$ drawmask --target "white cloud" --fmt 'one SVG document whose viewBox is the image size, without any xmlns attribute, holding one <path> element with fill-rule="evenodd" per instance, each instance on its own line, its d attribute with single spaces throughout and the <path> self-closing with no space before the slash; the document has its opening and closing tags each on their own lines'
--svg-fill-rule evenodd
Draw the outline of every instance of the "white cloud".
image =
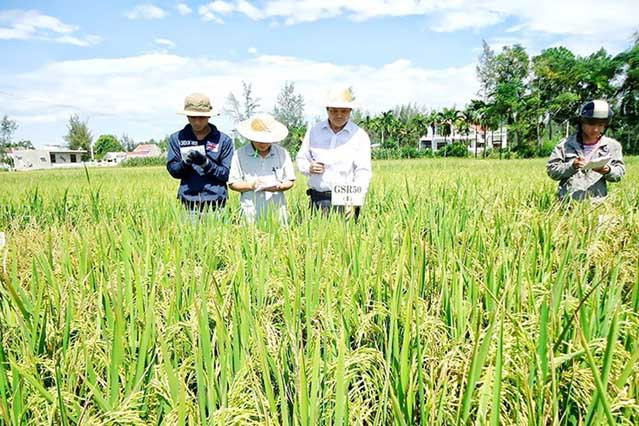
<svg viewBox="0 0 639 426">
<path fill-rule="evenodd" d="M 256 20 L 264 18 L 262 12 L 246 0 L 238 0 L 233 2 L 229 2 L 218 0 L 215 1 L 202 6 L 198 10 L 198 12 L 203 19 L 207 21 L 213 21 L 219 23 L 223 23 L 222 19 L 218 16 L 226 16 L 235 12 L 243 14 L 251 19 Z"/>
<path fill-rule="evenodd" d="M 95 35 L 81 36 L 76 34 L 78 27 L 64 23 L 57 18 L 43 14 L 36 10 L 9 10 L 5 11 L 0 11 L 0 40 L 29 40 L 36 39 L 80 46 L 88 46 L 96 44 L 100 42 L 101 38 Z"/>
<path fill-rule="evenodd" d="M 258 51 L 257 50 L 255 47 L 251 47 L 248 49 L 248 53 L 253 55 L 257 54 Z"/>
<path fill-rule="evenodd" d="M 31 73 L 5 76 L 12 83 L 10 88 L 0 90 L 0 99 L 7 113 L 20 123 L 20 136 L 37 144 L 61 142 L 69 115 L 74 112 L 91 119 L 91 127 L 95 134 L 109 133 L 120 134 L 126 132 L 137 140 L 161 137 L 183 125 L 183 120 L 174 114 L 181 104 L 185 95 L 194 91 L 201 91 L 211 96 L 215 109 L 221 110 L 229 91 L 241 94 L 241 81 L 251 82 L 264 111 L 271 111 L 279 92 L 286 81 L 294 81 L 298 92 L 306 99 L 306 114 L 308 118 L 325 115 L 322 100 L 327 90 L 337 85 L 353 85 L 363 109 L 373 113 L 384 111 L 398 104 L 413 102 L 430 107 L 463 106 L 477 91 L 474 64 L 438 70 L 419 67 L 407 60 L 399 60 L 379 67 L 357 64 L 343 65 L 284 56 L 257 56 L 251 59 L 235 62 L 205 58 L 190 58 L 168 54 L 149 54 L 116 59 L 90 59 L 51 63 Z M 230 131 L 233 126 L 228 117 L 221 116 L 214 120 L 223 130 Z M 7 91 L 20 96 L 4 96 Z"/>
<path fill-rule="evenodd" d="M 125 13 L 125 15 L 128 19 L 135 20 L 142 19 L 146 20 L 161 19 L 167 16 L 167 12 L 160 8 L 150 3 L 136 5 L 132 10 Z"/>
<path fill-rule="evenodd" d="M 206 20 L 221 22 L 221 17 L 236 13 L 243 14 L 254 20 L 269 19 L 291 25 L 344 16 L 354 22 L 383 17 L 424 16 L 434 31 L 453 31 L 484 28 L 509 21 L 514 21 L 509 30 L 513 32 L 521 31 L 535 33 L 561 35 L 568 37 L 590 36 L 627 42 L 628 37 L 636 30 L 639 19 L 639 8 L 634 0 L 609 0 L 604 4 L 599 0 L 449 0 L 353 0 L 346 2 L 339 0 L 268 0 L 261 2 L 242 0 L 216 1 L 200 7 L 200 15 Z"/>
<path fill-rule="evenodd" d="M 179 14 L 184 16 L 189 14 L 192 13 L 192 10 L 187 4 L 183 3 L 177 3 L 175 7 Z"/>
<path fill-rule="evenodd" d="M 75 45 L 81 47 L 86 47 L 98 44 L 102 41 L 101 37 L 93 35 L 83 37 L 67 36 L 58 37 L 52 40 L 60 43 L 69 44 Z"/>
<path fill-rule="evenodd" d="M 262 12 L 251 4 L 251 3 L 245 0 L 238 0 L 235 5 L 236 9 L 239 13 L 243 13 L 251 19 L 256 20 L 262 19 Z"/>
<path fill-rule="evenodd" d="M 233 11 L 234 9 L 233 5 L 227 2 L 218 0 L 208 4 L 209 5 L 203 6 L 208 9 L 212 12 L 222 14 L 227 14 Z"/>
<path fill-rule="evenodd" d="M 472 14 L 462 11 L 451 11 L 443 14 L 439 20 L 438 18 L 432 28 L 434 31 L 443 32 L 451 32 L 466 29 L 477 29 L 497 24 L 503 20 L 503 16 L 498 13 L 490 11 L 477 11 Z"/>
<path fill-rule="evenodd" d="M 207 21 L 211 21 L 215 22 L 219 24 L 224 24 L 223 20 L 216 15 L 212 7 L 212 3 L 207 5 L 199 6 L 198 11 L 199 15 L 201 16 L 203 20 Z"/>
<path fill-rule="evenodd" d="M 175 43 L 172 41 L 167 39 L 161 38 L 156 38 L 153 42 L 159 45 L 165 46 L 169 48 L 171 48 L 175 47 Z"/>
</svg>

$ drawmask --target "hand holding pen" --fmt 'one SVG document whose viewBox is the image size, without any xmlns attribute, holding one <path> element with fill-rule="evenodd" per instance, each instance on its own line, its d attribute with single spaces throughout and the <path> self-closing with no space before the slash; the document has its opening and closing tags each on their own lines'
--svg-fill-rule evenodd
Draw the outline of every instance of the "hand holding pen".
<svg viewBox="0 0 639 426">
<path fill-rule="evenodd" d="M 309 172 L 312 174 L 323 174 L 325 170 L 325 164 L 321 162 L 316 161 L 314 156 L 311 150 L 309 148 L 309 153 L 312 161 L 311 162 L 309 168 Z"/>
</svg>

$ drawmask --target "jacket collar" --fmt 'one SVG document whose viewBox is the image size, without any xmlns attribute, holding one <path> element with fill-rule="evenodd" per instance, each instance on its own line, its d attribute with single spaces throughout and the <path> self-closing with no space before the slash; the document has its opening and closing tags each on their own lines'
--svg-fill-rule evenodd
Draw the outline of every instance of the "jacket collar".
<svg viewBox="0 0 639 426">
<path fill-rule="evenodd" d="M 576 134 L 570 136 L 565 144 L 571 148 L 581 156 L 585 156 L 583 145 L 579 142 L 577 140 Z M 597 150 L 598 151 L 605 147 L 609 144 L 610 138 L 603 135 L 598 143 Z M 604 151 L 608 151 L 608 148 L 604 149 Z"/>
<path fill-rule="evenodd" d="M 341 131 L 345 131 L 351 134 L 354 132 L 356 126 L 354 122 L 351 120 L 349 120 Z M 322 127 L 329 130 L 329 131 L 333 132 L 333 131 L 330 127 L 328 119 L 322 122 Z"/>
<path fill-rule="evenodd" d="M 211 130 L 208 134 L 202 141 L 205 142 L 217 142 L 219 139 L 219 131 L 216 126 L 211 123 L 209 123 Z M 184 137 L 182 139 L 198 140 L 194 133 L 190 124 L 187 124 L 183 129 L 182 133 Z"/>
</svg>

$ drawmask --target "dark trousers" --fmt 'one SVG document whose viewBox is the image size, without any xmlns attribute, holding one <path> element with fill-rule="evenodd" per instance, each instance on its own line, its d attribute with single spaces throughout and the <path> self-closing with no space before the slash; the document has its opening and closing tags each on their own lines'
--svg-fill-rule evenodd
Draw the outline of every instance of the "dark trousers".
<svg viewBox="0 0 639 426">
<path fill-rule="evenodd" d="M 327 215 L 331 212 L 338 213 L 344 215 L 346 211 L 344 206 L 333 206 L 331 203 L 331 191 L 320 192 L 313 189 L 308 189 L 306 192 L 309 197 L 311 211 L 315 212 L 319 211 L 322 215 Z M 360 207 L 356 205 L 354 214 L 356 221 L 360 214 Z"/>
<path fill-rule="evenodd" d="M 201 213 L 214 211 L 225 207 L 225 201 L 189 201 L 181 199 L 181 201 L 183 206 L 187 209 L 192 212 L 197 212 Z"/>
</svg>

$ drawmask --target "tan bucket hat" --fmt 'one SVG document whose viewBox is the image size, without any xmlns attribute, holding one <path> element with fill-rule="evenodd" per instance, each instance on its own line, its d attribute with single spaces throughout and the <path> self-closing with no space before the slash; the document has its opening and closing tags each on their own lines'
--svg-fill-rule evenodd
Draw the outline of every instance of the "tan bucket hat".
<svg viewBox="0 0 639 426">
<path fill-rule="evenodd" d="M 286 126 L 278 121 L 272 116 L 269 114 L 256 114 L 250 118 L 239 123 L 236 130 L 245 138 L 253 142 L 268 143 L 275 143 L 284 139 L 288 134 L 288 130 Z"/>
<path fill-rule="evenodd" d="M 354 109 L 356 106 L 355 102 L 355 98 L 350 88 L 342 88 L 344 87 L 335 89 L 329 91 L 326 97 L 325 105 L 326 107 L 341 108 L 347 108 Z"/>
<path fill-rule="evenodd" d="M 183 111 L 178 111 L 177 114 L 189 116 L 204 117 L 209 117 L 213 116 L 212 108 L 210 100 L 206 95 L 199 93 L 192 93 L 185 98 Z"/>
</svg>

